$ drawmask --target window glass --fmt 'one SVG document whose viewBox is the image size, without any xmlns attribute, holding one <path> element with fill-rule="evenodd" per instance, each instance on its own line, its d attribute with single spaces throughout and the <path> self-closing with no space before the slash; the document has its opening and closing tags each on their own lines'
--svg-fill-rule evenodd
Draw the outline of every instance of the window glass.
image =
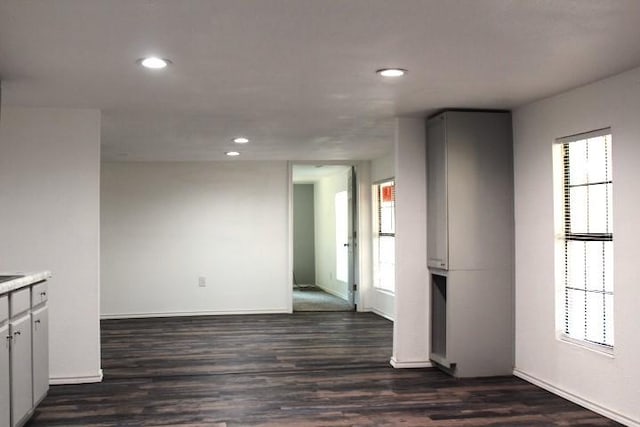
<svg viewBox="0 0 640 427">
<path fill-rule="evenodd" d="M 609 129 L 561 139 L 562 153 L 563 230 L 562 237 L 564 250 L 563 259 L 564 318 L 563 333 L 570 338 L 612 348 L 614 342 L 613 327 L 613 253 L 612 198 L 613 184 L 611 170 L 611 135 Z"/>
</svg>

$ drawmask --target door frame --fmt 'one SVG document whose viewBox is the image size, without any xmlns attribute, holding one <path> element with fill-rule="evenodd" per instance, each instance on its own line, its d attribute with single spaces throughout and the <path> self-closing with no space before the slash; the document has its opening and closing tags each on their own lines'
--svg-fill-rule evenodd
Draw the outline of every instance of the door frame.
<svg viewBox="0 0 640 427">
<path fill-rule="evenodd" d="M 287 269 L 289 276 L 289 280 L 286 284 L 287 288 L 287 311 L 293 314 L 293 272 L 294 268 L 293 255 L 293 165 L 340 165 L 353 167 L 355 179 L 354 185 L 355 191 L 355 203 L 357 219 L 357 225 L 354 230 L 356 235 L 353 246 L 357 249 L 353 252 L 354 276 L 354 283 L 358 286 L 354 294 L 353 301 L 356 311 L 366 311 L 367 307 L 365 295 L 371 280 L 371 246 L 364 243 L 371 240 L 371 221 L 369 217 L 363 217 L 363 212 L 370 212 L 371 197 L 370 180 L 370 166 L 368 161 L 352 161 L 348 160 L 340 161 L 333 160 L 317 161 L 310 161 L 287 161 L 288 197 L 288 264 Z"/>
</svg>

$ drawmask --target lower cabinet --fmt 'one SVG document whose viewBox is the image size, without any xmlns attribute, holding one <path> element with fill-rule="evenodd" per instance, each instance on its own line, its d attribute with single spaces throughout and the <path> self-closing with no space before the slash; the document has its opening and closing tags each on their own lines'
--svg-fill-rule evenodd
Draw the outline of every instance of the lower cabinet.
<svg viewBox="0 0 640 427">
<path fill-rule="evenodd" d="M 445 274 L 431 274 L 431 360 L 446 372 L 458 378 L 511 375 L 513 371 L 513 342 L 510 338 L 513 332 L 513 326 L 511 312 L 508 308 L 512 303 L 512 294 L 508 292 L 511 275 L 509 271 L 449 271 Z"/>
<path fill-rule="evenodd" d="M 32 349 L 31 332 L 31 320 L 28 312 L 26 315 L 11 321 L 9 330 L 11 338 L 11 365 L 10 369 L 11 381 L 11 402 L 12 426 L 21 425 L 23 420 L 29 416 L 33 405 L 32 384 L 32 374 L 31 353 Z"/>
<path fill-rule="evenodd" d="M 49 387 L 49 367 L 48 358 L 49 348 L 48 325 L 48 307 L 44 306 L 32 312 L 32 328 L 33 378 L 32 382 L 33 386 L 33 405 L 36 406 L 45 397 Z"/>
<path fill-rule="evenodd" d="M 10 382 L 9 377 L 10 365 L 9 358 L 10 346 L 8 338 L 9 328 L 7 321 L 9 319 L 5 319 L 3 326 L 0 326 L 0 339 L 2 340 L 0 343 L 0 427 L 10 427 Z M 2 320 L 0 320 L 0 325 L 2 325 Z"/>
<path fill-rule="evenodd" d="M 39 282 L 34 285 L 21 288 L 0 296 L 0 427 L 20 427 L 26 424 L 36 407 L 46 395 L 49 387 L 49 370 L 48 353 L 49 345 L 46 282 Z M 32 298 L 35 292 L 36 297 Z"/>
</svg>

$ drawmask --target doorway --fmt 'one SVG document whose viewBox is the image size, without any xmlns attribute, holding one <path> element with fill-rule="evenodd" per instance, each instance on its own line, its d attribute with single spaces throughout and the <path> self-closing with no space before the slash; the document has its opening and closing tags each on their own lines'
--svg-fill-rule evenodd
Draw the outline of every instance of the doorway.
<svg viewBox="0 0 640 427">
<path fill-rule="evenodd" d="M 293 268 L 292 301 L 293 311 L 354 311 L 355 305 L 353 285 L 355 281 L 354 233 L 355 199 L 353 190 L 355 181 L 354 168 L 350 165 L 304 164 L 296 164 L 292 166 Z"/>
</svg>

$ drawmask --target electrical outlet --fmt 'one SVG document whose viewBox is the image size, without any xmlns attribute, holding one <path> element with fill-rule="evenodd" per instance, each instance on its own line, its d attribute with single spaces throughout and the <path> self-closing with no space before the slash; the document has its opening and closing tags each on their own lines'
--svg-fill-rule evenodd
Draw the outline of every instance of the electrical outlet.
<svg viewBox="0 0 640 427">
<path fill-rule="evenodd" d="M 206 277 L 202 276 L 199 276 L 198 281 L 198 286 L 201 287 L 206 287 Z"/>
</svg>

